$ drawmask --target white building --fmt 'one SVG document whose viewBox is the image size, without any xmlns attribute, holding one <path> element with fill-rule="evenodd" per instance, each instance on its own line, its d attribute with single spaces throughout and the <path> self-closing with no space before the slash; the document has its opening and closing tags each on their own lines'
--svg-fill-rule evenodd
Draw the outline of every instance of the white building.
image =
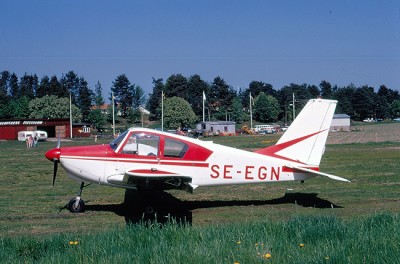
<svg viewBox="0 0 400 264">
<path fill-rule="evenodd" d="M 330 131 L 349 131 L 351 130 L 350 123 L 350 116 L 346 114 L 335 114 L 333 117 L 333 119 L 331 124 Z"/>
<path fill-rule="evenodd" d="M 235 126 L 236 122 L 230 121 L 206 121 L 206 122 L 197 124 L 196 129 L 199 131 L 205 131 L 210 132 L 214 134 L 226 133 L 230 134 L 234 134 L 235 132 Z"/>
</svg>

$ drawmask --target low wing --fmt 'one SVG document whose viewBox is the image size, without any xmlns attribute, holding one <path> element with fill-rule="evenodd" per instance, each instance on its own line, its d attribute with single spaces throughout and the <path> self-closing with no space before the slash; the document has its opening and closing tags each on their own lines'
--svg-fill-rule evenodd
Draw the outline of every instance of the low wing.
<svg viewBox="0 0 400 264">
<path fill-rule="evenodd" d="M 123 185 L 129 188 L 133 187 L 144 190 L 161 190 L 176 189 L 180 189 L 192 192 L 197 186 L 191 184 L 192 180 L 191 177 L 182 175 L 173 171 L 159 170 L 155 168 L 142 168 L 134 167 L 136 168 L 128 169 L 124 174 L 120 174 L 109 176 L 107 179 L 108 182 L 119 185 Z"/>
<path fill-rule="evenodd" d="M 317 175 L 318 176 L 328 177 L 329 178 L 335 180 L 347 182 L 351 182 L 350 181 L 344 178 L 330 174 L 325 173 L 313 170 L 309 168 L 304 168 L 296 166 L 289 165 L 285 165 L 285 167 L 290 168 L 296 171 L 304 172 Z"/>
</svg>

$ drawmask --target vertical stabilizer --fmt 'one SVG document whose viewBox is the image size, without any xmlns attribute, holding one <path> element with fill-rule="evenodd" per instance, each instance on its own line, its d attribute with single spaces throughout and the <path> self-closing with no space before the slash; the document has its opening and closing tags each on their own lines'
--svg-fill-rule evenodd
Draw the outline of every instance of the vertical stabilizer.
<svg viewBox="0 0 400 264">
<path fill-rule="evenodd" d="M 337 102 L 336 100 L 310 99 L 308 102 L 288 129 L 279 140 L 276 145 L 257 151 L 257 153 L 286 159 L 289 161 L 294 161 L 313 166 L 319 166 L 320 161 L 324 151 L 327 138 L 335 110 Z"/>
</svg>

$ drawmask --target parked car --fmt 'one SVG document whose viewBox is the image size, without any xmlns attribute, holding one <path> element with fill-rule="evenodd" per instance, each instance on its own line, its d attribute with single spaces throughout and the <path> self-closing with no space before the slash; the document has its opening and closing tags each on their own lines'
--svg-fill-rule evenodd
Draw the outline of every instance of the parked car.
<svg viewBox="0 0 400 264">
<path fill-rule="evenodd" d="M 362 121 L 364 122 L 375 122 L 375 120 L 371 118 L 367 118 Z"/>
<path fill-rule="evenodd" d="M 398 118 L 394 118 L 393 121 L 398 122 L 400 122 L 400 117 L 396 117 Z"/>
</svg>

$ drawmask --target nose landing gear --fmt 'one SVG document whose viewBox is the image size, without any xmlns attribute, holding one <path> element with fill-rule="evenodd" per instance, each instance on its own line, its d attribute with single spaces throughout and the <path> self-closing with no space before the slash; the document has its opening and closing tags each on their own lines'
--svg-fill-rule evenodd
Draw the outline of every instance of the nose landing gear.
<svg viewBox="0 0 400 264">
<path fill-rule="evenodd" d="M 77 196 L 69 201 L 68 206 L 67 208 L 73 213 L 81 213 L 85 211 L 85 204 L 83 200 L 81 199 L 81 195 L 84 187 L 86 187 L 90 185 L 91 184 L 89 184 L 85 186 L 83 181 L 82 183 L 81 181 L 80 190 Z"/>
</svg>

